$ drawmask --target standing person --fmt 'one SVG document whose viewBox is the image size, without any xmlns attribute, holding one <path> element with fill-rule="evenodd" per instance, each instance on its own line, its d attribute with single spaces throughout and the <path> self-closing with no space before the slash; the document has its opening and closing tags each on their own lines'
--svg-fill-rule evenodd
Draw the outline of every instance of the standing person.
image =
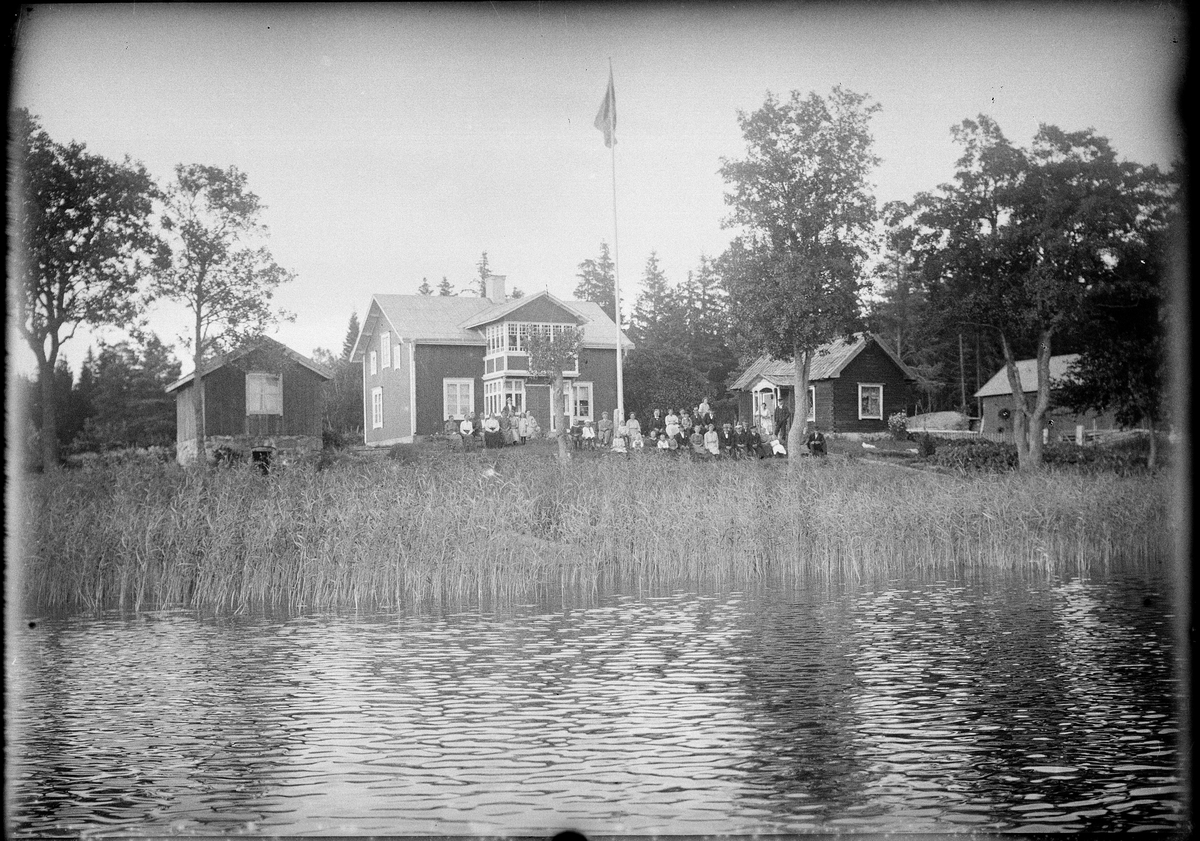
<svg viewBox="0 0 1200 841">
<path fill-rule="evenodd" d="M 707 430 L 704 436 L 704 447 L 711 456 L 718 456 L 720 453 L 720 438 L 714 427 L 714 424 L 710 423 L 707 426 Z"/>
<path fill-rule="evenodd" d="M 474 416 L 472 412 L 468 412 L 462 421 L 459 426 L 459 431 L 462 442 L 464 452 L 469 451 L 473 449 L 475 429 L 474 428 Z"/>
<path fill-rule="evenodd" d="M 599 444 L 602 448 L 606 448 L 610 447 L 612 443 L 614 426 L 608 412 L 603 412 L 597 428 Z"/>
<path fill-rule="evenodd" d="M 643 442 L 640 422 L 637 420 L 636 413 L 631 411 L 625 425 L 629 441 L 628 446 L 632 449 L 639 449 L 643 447 Z"/>
<path fill-rule="evenodd" d="M 530 427 L 529 418 L 526 412 L 521 412 L 518 421 L 518 432 L 520 443 L 523 444 L 527 443 L 530 432 Z"/>
<path fill-rule="evenodd" d="M 774 414 L 770 405 L 764 400 L 760 413 L 759 424 L 763 436 L 769 437 L 774 431 Z"/>
<path fill-rule="evenodd" d="M 774 417 L 775 433 L 781 440 L 786 441 L 789 428 L 792 416 L 784 399 L 781 399 L 778 404 L 775 410 Z"/>
<path fill-rule="evenodd" d="M 510 412 L 511 403 L 504 408 L 498 420 L 501 444 L 502 446 L 511 443 L 511 428 L 512 418 Z"/>
</svg>

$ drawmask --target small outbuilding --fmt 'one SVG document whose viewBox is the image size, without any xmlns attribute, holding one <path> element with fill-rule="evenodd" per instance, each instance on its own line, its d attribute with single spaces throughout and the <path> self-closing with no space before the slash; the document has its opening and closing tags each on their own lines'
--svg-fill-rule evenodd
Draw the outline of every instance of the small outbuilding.
<svg viewBox="0 0 1200 841">
<path fill-rule="evenodd" d="M 1001 367 L 974 395 L 980 406 L 980 433 L 989 438 L 1013 442 L 1012 393 L 1006 367 Z M 1118 429 L 1113 412 L 1099 413 L 1091 411 L 1077 413 L 1070 409 L 1055 405 L 1055 395 L 1052 388 L 1050 408 L 1046 416 L 1047 440 L 1074 440 L 1082 443 L 1095 434 Z M 1036 401 L 1038 383 L 1037 378 L 1036 359 L 1024 359 L 1016 363 L 1027 406 L 1032 410 Z M 1051 356 L 1049 362 L 1051 382 L 1065 380 L 1070 376 L 1069 371 L 1078 358 L 1078 354 Z"/>
<path fill-rule="evenodd" d="M 223 447 L 236 457 L 267 463 L 275 453 L 301 453 L 320 449 L 322 442 L 322 385 L 333 377 L 324 367 L 271 338 L 262 337 L 241 348 L 212 359 L 203 368 L 206 449 L 210 454 Z M 195 377 L 193 371 L 169 385 L 166 391 L 175 394 L 177 424 L 176 457 L 181 464 L 195 461 L 197 451 L 194 407 Z"/>
<path fill-rule="evenodd" d="M 818 349 L 810 363 L 809 412 L 808 419 L 824 432 L 850 432 L 869 433 L 886 431 L 888 415 L 906 411 L 918 376 L 877 334 L 863 332 L 827 343 Z M 764 427 L 763 419 L 772 417 L 777 406 L 783 402 L 794 415 L 795 410 L 793 361 L 762 356 L 744 370 L 730 388 L 737 393 L 739 417 Z"/>
</svg>

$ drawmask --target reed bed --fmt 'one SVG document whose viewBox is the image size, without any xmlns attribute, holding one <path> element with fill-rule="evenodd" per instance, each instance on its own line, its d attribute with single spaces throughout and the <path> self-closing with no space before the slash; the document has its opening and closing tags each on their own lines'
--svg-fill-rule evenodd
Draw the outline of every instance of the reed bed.
<svg viewBox="0 0 1200 841">
<path fill-rule="evenodd" d="M 24 491 L 18 575 L 26 609 L 60 611 L 189 607 L 212 611 L 357 609 L 500 604 L 548 587 L 730 586 L 754 581 L 851 580 L 933 575 L 964 576 L 1000 571 L 1038 575 L 1081 574 L 1157 566 L 1173 556 L 1166 477 L 1072 474 L 951 476 L 851 462 L 813 462 L 794 474 L 781 463 L 692 463 L 654 454 L 580 459 L 563 468 L 548 453 L 504 452 L 498 456 L 427 454 L 405 460 L 382 460 L 322 470 L 296 465 L 265 477 L 243 469 L 200 473 L 169 466 L 129 466 L 98 472 L 31 477 Z"/>
</svg>

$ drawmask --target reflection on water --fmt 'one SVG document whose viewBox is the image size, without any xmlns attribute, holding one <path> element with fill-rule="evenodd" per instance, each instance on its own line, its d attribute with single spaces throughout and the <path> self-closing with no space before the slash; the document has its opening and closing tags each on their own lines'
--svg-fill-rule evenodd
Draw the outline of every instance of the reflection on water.
<svg viewBox="0 0 1200 841">
<path fill-rule="evenodd" d="M 937 584 L 857 591 L 830 589 L 609 598 L 586 610 L 528 606 L 493 615 L 201 619 L 188 613 L 39 621 L 22 635 L 10 676 L 9 828 L 28 837 L 53 832 L 370 834 L 544 833 L 569 826 L 593 833 L 745 833 L 771 831 L 1128 830 L 1181 826 L 1170 618 L 1161 595 L 1144 585 L 1071 583 L 1054 586 L 960 586 Z"/>
</svg>

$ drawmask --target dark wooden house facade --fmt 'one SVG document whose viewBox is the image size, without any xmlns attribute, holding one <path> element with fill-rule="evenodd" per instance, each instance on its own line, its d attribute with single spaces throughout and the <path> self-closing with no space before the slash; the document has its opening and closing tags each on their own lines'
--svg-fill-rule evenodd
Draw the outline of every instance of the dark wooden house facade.
<svg viewBox="0 0 1200 841">
<path fill-rule="evenodd" d="M 222 445 L 244 455 L 256 449 L 283 452 L 302 452 L 320 448 L 322 435 L 322 387 L 333 375 L 325 368 L 273 339 L 264 337 L 243 348 L 214 358 L 203 369 L 206 448 L 210 453 Z M 177 437 L 176 442 L 177 460 L 185 464 L 193 461 L 197 452 L 194 406 L 195 389 L 194 373 L 189 373 L 166 388 L 176 396 Z"/>
<path fill-rule="evenodd" d="M 441 432 L 448 418 L 460 420 L 472 411 L 479 418 L 499 413 L 507 406 L 534 414 L 543 431 L 554 431 L 558 420 L 551 415 L 551 386 L 547 379 L 530 373 L 523 343 L 529 332 L 579 327 L 584 334 L 576 369 L 565 372 L 568 407 L 572 416 L 599 420 L 605 410 L 612 418 L 616 404 L 617 326 L 597 304 L 584 301 L 561 301 L 546 291 L 511 300 L 505 296 L 505 276 L 493 275 L 486 278 L 487 297 L 464 296 L 374 295 L 351 357 L 363 365 L 364 439 L 368 446 L 388 446 Z M 624 348 L 631 349 L 633 344 L 623 337 Z"/>
<path fill-rule="evenodd" d="M 979 432 L 987 437 L 1012 443 L 1013 439 L 1012 390 L 1005 367 L 1001 367 L 975 394 L 980 410 Z M 1046 440 L 1063 440 L 1085 442 L 1097 434 L 1117 429 L 1114 413 L 1078 412 L 1055 404 L 1055 396 L 1052 385 L 1051 406 L 1045 417 L 1044 436 Z M 1027 359 L 1016 362 L 1026 405 L 1032 410 L 1036 402 L 1037 382 L 1036 359 Z M 1050 357 L 1050 382 L 1068 379 L 1071 367 L 1078 358 L 1077 353 Z"/>
<path fill-rule="evenodd" d="M 911 399 L 916 375 L 878 335 L 864 332 L 847 339 L 839 339 L 820 347 L 810 363 L 809 412 L 807 419 L 824 432 L 842 433 L 847 432 L 870 433 L 887 431 L 887 417 L 897 412 L 904 412 Z M 734 382 L 731 389 L 737 393 L 739 419 L 765 427 L 764 418 L 772 417 L 777 404 L 785 403 L 794 416 L 795 406 L 793 364 L 791 360 L 776 360 L 764 355 L 750 365 Z"/>
</svg>

